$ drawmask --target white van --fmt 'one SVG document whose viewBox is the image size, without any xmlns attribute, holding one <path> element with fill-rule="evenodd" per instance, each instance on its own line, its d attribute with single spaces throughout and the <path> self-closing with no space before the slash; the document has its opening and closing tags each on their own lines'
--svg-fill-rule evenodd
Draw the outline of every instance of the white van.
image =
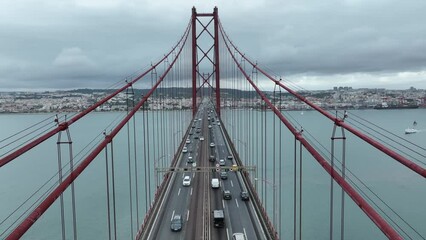
<svg viewBox="0 0 426 240">
<path fill-rule="evenodd" d="M 232 240 L 245 240 L 247 239 L 244 233 L 234 233 L 232 237 Z"/>
<path fill-rule="evenodd" d="M 214 188 L 219 188 L 220 187 L 220 183 L 218 178 L 212 178 L 211 183 L 211 187 Z"/>
</svg>

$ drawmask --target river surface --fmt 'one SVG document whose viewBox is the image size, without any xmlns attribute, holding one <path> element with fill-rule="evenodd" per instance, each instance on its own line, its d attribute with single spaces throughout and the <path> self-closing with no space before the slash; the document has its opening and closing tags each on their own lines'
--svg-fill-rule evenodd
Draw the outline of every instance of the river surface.
<svg viewBox="0 0 426 240">
<path fill-rule="evenodd" d="M 269 159 L 281 157 L 281 161 L 266 161 L 266 170 L 261 166 L 255 166 L 257 171 L 250 174 L 269 182 L 270 186 L 259 184 L 258 194 L 264 196 L 270 218 L 281 221 L 280 233 L 281 239 L 293 238 L 294 138 L 283 128 L 278 131 L 278 122 L 274 122 L 272 114 L 259 111 L 235 111 L 223 110 L 222 118 L 243 162 L 250 166 L 260 164 L 257 159 L 264 158 Z M 405 167 L 369 146 L 349 133 L 345 132 L 347 138 L 345 154 L 347 169 L 361 180 L 422 235 L 426 237 L 426 208 L 424 204 L 426 197 L 425 180 Z M 12 211 L 46 182 L 49 183 L 35 196 L 40 196 L 56 183 L 58 167 L 57 137 L 54 137 L 0 169 L 0 221 L 4 220 Z M 75 182 L 76 196 L 77 226 L 79 239 L 107 239 L 108 233 L 105 171 L 105 152 L 103 151 L 89 166 Z M 302 197 L 302 239 L 329 239 L 330 177 L 316 161 L 304 150 L 303 154 Z M 350 110 L 348 120 L 365 119 L 395 134 L 400 142 L 407 140 L 426 149 L 426 109 L 413 109 L 411 110 Z M 130 226 L 133 225 L 133 233 L 137 228 L 136 220 L 130 225 L 130 210 L 126 129 L 114 142 L 116 182 L 117 239 L 131 239 Z M 178 145 L 189 124 L 190 112 L 178 113 L 171 111 L 162 113 L 161 117 L 152 112 L 150 117 L 167 121 L 163 130 L 150 130 L 150 136 L 168 136 L 150 143 L 150 151 L 147 158 L 159 166 L 166 166 Z M 96 113 L 88 116 L 86 120 L 76 123 L 70 127 L 74 155 L 77 161 L 81 158 L 79 154 L 92 141 L 99 142 L 102 138 L 102 131 L 112 129 L 107 126 L 121 117 L 124 113 Z M 333 124 L 315 111 L 295 111 L 284 114 L 303 130 L 307 139 L 330 150 Z M 345 239 L 387 239 L 346 194 L 345 199 Z M 57 200 L 50 209 L 36 222 L 23 239 L 60 239 L 61 233 L 60 206 Z M 0 141 L 35 123 L 54 116 L 47 114 L 0 114 Z M 139 162 L 138 168 L 139 224 L 141 224 L 147 207 L 148 195 L 155 191 L 155 172 L 153 163 L 146 165 L 149 171 L 145 171 L 143 162 Z M 340 189 L 335 185 L 334 190 L 335 199 L 333 232 L 337 238 L 340 232 Z M 66 234 L 70 240 L 72 235 L 70 193 L 68 189 L 64 195 Z M 404 135 L 404 129 L 411 126 L 413 121 L 417 121 L 418 134 Z M 63 161 L 67 162 L 68 144 L 63 144 L 61 149 Z M 13 217 L 0 225 L 0 232 L 5 231 L 12 221 Z M 0 155 L 11 149 L 2 141 Z M 336 142 L 336 154 L 340 160 L 341 142 Z M 270 140 L 259 140 L 265 135 L 275 137 L 276 141 Z M 274 191 L 280 201 L 281 209 L 273 199 Z M 264 133 L 257 130 L 244 130 L 266 126 Z M 133 220 L 136 219 L 136 205 L 133 200 Z M 425 157 L 415 157 L 421 161 L 420 165 L 424 167 Z M 138 151 L 138 158 L 144 158 L 144 153 Z M 137 136 L 141 136 L 142 129 L 137 128 Z M 277 147 L 281 135 L 282 147 Z M 161 146 L 161 150 L 154 149 L 153 145 Z M 145 181 L 148 173 L 152 180 Z M 62 134 L 62 140 L 66 140 L 66 133 Z M 352 176 L 358 187 L 360 183 Z M 422 239 L 417 236 L 410 234 L 415 239 Z M 265 150 L 257 146 L 266 146 Z M 136 117 L 141 119 L 141 113 Z M 133 173 L 131 179 L 135 178 Z"/>
</svg>

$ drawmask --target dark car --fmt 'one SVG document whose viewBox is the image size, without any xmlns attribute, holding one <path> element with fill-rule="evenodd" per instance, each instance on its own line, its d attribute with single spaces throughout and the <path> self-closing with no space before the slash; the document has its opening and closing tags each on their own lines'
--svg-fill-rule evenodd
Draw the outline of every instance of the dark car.
<svg viewBox="0 0 426 240">
<path fill-rule="evenodd" d="M 223 199 L 227 200 L 231 200 L 232 198 L 231 192 L 228 190 L 224 190 L 223 193 Z"/>
<path fill-rule="evenodd" d="M 182 227 L 183 224 L 181 215 L 175 215 L 172 220 L 171 223 L 171 230 L 174 231 L 181 231 Z"/>
<path fill-rule="evenodd" d="M 228 155 L 227 158 L 228 160 L 232 160 L 233 158 L 233 156 L 232 155 Z"/>
<path fill-rule="evenodd" d="M 249 195 L 248 192 L 244 191 L 243 190 L 240 194 L 241 200 L 246 201 L 250 200 L 249 199 Z"/>
<path fill-rule="evenodd" d="M 220 177 L 222 180 L 226 180 L 228 177 L 228 176 L 227 172 L 223 171 L 220 172 Z"/>
<path fill-rule="evenodd" d="M 215 155 L 210 155 L 209 160 L 210 162 L 214 162 L 216 160 L 214 156 Z"/>
</svg>

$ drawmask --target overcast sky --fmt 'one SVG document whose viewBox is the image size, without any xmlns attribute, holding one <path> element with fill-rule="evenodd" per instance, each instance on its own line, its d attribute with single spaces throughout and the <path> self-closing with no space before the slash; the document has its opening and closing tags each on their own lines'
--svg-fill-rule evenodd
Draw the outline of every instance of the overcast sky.
<svg viewBox="0 0 426 240">
<path fill-rule="evenodd" d="M 196 7 L 198 12 L 212 12 L 215 5 L 219 8 L 219 16 L 225 29 L 233 41 L 247 55 L 269 69 L 276 75 L 287 79 L 305 89 L 329 89 L 334 86 L 375 87 L 394 89 L 405 89 L 413 87 L 426 89 L 426 0 L 243 0 L 204 1 L 173 0 L 2 0 L 0 4 L 0 90 L 35 90 L 81 88 L 106 88 L 128 75 L 145 67 L 168 52 L 182 34 L 190 18 L 192 5 Z"/>
</svg>

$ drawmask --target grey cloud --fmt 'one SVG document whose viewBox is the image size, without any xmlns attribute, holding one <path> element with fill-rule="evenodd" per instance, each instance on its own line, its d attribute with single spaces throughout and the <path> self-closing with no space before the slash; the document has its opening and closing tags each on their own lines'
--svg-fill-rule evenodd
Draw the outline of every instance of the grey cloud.
<svg viewBox="0 0 426 240">
<path fill-rule="evenodd" d="M 400 72 L 419 72 L 418 78 L 422 78 L 426 69 L 426 2 L 422 0 L 399 1 L 393 0 L 347 0 L 343 1 L 291 0 L 246 1 L 242 6 L 229 1 L 216 1 L 212 3 L 184 2 L 157 0 L 138 3 L 118 0 L 110 1 L 106 5 L 99 1 L 62 1 L 38 0 L 29 2 L 18 0 L 4 4 L 0 10 L 0 80 L 1 88 L 46 88 L 105 87 L 148 65 L 170 50 L 180 37 L 189 21 L 192 6 L 195 4 L 199 12 L 211 12 L 216 4 L 219 8 L 220 19 L 226 31 L 243 52 L 277 74 L 297 79 L 305 76 L 331 79 L 337 75 L 347 77 L 349 82 L 358 74 L 366 74 L 372 77 L 391 74 L 397 77 Z M 412 82 L 419 88 L 426 88 L 426 81 L 416 81 L 412 76 Z M 358 84 L 369 84 L 360 78 Z M 324 79 L 324 86 L 330 85 Z"/>
</svg>

